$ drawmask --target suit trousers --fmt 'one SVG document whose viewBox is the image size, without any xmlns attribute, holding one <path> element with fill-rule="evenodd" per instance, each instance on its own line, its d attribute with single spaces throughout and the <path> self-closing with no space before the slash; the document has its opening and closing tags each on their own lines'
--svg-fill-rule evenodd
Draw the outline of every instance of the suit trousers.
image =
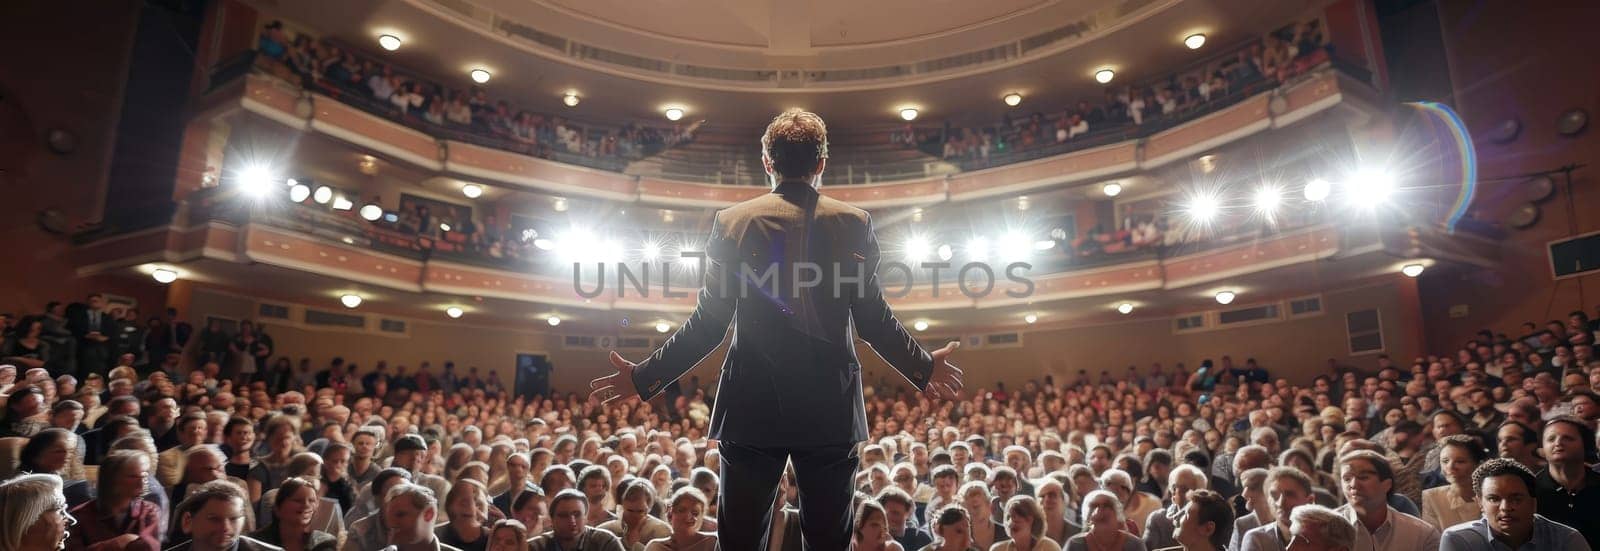
<svg viewBox="0 0 1600 551">
<path fill-rule="evenodd" d="M 801 448 L 745 446 L 730 442 L 720 442 L 718 448 L 720 452 L 721 486 L 718 498 L 718 549 L 729 551 L 768 550 L 771 523 L 777 491 L 787 462 L 793 462 L 799 495 L 801 533 L 806 551 L 846 551 L 850 547 L 854 518 L 854 477 L 860 461 L 855 443 Z"/>
</svg>

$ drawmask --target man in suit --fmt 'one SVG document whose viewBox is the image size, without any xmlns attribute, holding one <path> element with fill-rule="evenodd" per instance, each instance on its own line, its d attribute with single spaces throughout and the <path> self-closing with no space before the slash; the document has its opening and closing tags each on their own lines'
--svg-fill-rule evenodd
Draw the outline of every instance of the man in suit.
<svg viewBox="0 0 1600 551">
<path fill-rule="evenodd" d="M 78 374 L 81 379 L 91 373 L 105 374 L 109 369 L 112 358 L 111 339 L 115 332 L 116 321 L 104 310 L 106 305 L 103 295 L 95 292 L 87 296 L 87 303 L 85 307 L 73 309 L 69 317 L 69 327 L 78 344 Z"/>
<path fill-rule="evenodd" d="M 920 391 L 933 398 L 954 398 L 961 388 L 961 371 L 946 361 L 957 342 L 929 354 L 893 316 L 876 279 L 879 250 L 867 212 L 817 193 L 827 154 L 826 126 L 818 115 L 792 109 L 777 116 L 762 136 L 763 163 L 774 184 L 772 192 L 717 212 L 703 262 L 704 280 L 696 311 L 658 351 L 637 366 L 614 352 L 609 356 L 618 373 L 592 381 L 593 396 L 608 401 L 636 396 L 651 400 L 718 346 L 732 322 L 735 331 L 723 366 L 708 437 L 719 440 L 723 485 L 719 500 L 719 542 L 722 549 L 763 549 L 767 544 L 777 486 L 786 461 L 793 461 L 799 483 L 803 536 L 808 549 L 848 549 L 853 521 L 853 475 L 860 462 L 854 446 L 868 437 L 859 364 L 853 338 L 859 336 Z"/>
</svg>

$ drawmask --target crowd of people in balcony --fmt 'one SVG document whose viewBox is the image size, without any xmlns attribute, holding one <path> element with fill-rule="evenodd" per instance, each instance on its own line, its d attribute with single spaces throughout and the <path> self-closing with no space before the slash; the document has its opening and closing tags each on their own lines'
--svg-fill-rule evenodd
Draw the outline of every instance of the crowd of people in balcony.
<svg viewBox="0 0 1600 551">
<path fill-rule="evenodd" d="M 1247 93 L 1257 92 L 1280 85 L 1329 60 L 1327 35 L 1320 20 L 1313 19 L 1267 34 L 1262 40 L 1240 48 L 1233 56 L 1225 56 L 1195 69 L 1179 72 L 1149 83 L 1106 88 L 1103 97 L 1096 103 L 1084 100 L 1055 112 L 1036 111 L 1027 116 L 1008 111 L 998 123 L 988 127 L 949 127 L 920 130 L 909 124 L 891 135 L 891 140 L 915 148 L 932 141 L 942 144 L 941 157 L 985 167 L 993 156 L 1003 153 L 1013 154 L 1075 142 L 1087 142 L 1096 136 L 1179 120 L 1225 105 Z"/>
<path fill-rule="evenodd" d="M 586 158 L 634 160 L 692 140 L 702 121 L 688 122 L 665 127 L 629 123 L 617 128 L 576 122 L 564 117 L 520 108 L 503 98 L 492 98 L 481 85 L 464 89 L 399 71 L 381 59 L 304 33 L 290 33 L 279 20 L 267 23 L 259 35 L 257 61 L 288 74 L 302 85 L 379 114 L 427 130 L 449 130 L 491 141 L 493 146 L 547 159 L 554 153 L 566 154 L 562 159 Z"/>
<path fill-rule="evenodd" d="M 1292 367 L 1294 383 L 1251 359 L 1108 370 L 1074 366 L 1064 375 L 1021 373 L 955 401 L 933 401 L 901 381 L 873 380 L 866 403 L 872 436 L 859 450 L 855 549 L 969 550 L 1160 549 L 1263 551 L 1297 544 L 1343 550 L 1454 551 L 1498 548 L 1589 549 L 1600 535 L 1595 424 L 1600 417 L 1600 362 L 1593 354 L 1598 321 L 1576 310 L 1565 319 L 1526 325 L 1512 334 L 1485 331 L 1456 349 L 1398 364 L 1383 355 L 1366 371 L 1340 365 Z M 85 360 L 106 357 L 119 330 L 102 296 L 4 319 L 0 383 L 0 547 L 24 550 L 88 550 L 379 549 L 387 546 L 501 551 L 532 549 L 671 550 L 714 549 L 720 462 L 717 443 L 704 438 L 717 391 L 691 375 L 651 402 L 601 404 L 575 392 L 512 396 L 493 370 L 374 365 L 368 370 L 335 358 L 317 361 L 266 345 L 211 327 L 196 333 L 173 312 L 148 321 L 173 339 L 146 334 L 144 350 L 127 350 L 105 365 Z M 794 480 L 786 475 L 775 496 L 772 550 L 800 549 Z M 76 366 L 39 353 L 47 325 L 66 322 Z M 222 362 L 262 366 L 253 372 L 223 367 Z"/>
</svg>

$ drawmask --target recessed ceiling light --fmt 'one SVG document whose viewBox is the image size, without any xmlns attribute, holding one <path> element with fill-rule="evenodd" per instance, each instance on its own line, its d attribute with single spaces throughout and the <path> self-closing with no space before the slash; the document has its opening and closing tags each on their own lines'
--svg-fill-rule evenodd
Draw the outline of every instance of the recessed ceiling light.
<svg viewBox="0 0 1600 551">
<path fill-rule="evenodd" d="M 1120 313 L 1125 315 L 1131 313 L 1134 308 L 1133 304 L 1124 302 L 1118 305 L 1115 309 Z"/>
<path fill-rule="evenodd" d="M 1108 183 L 1103 186 L 1102 190 L 1105 195 L 1109 197 L 1117 197 L 1123 190 L 1122 186 L 1119 183 L 1113 182 L 1112 183 Z"/>
<path fill-rule="evenodd" d="M 384 49 L 390 51 L 394 51 L 400 48 L 402 44 L 402 40 L 396 36 L 388 34 L 383 34 L 378 37 L 378 44 Z"/>
<path fill-rule="evenodd" d="M 481 84 L 487 83 L 490 79 L 492 75 L 489 71 L 480 68 L 471 70 L 469 74 L 470 78 L 475 82 Z"/>
<path fill-rule="evenodd" d="M 1184 45 L 1191 50 L 1199 49 L 1203 46 L 1206 40 L 1206 35 L 1202 33 L 1196 33 L 1186 37 L 1184 40 Z"/>
<path fill-rule="evenodd" d="M 451 306 L 446 309 L 445 312 L 447 316 L 453 319 L 460 318 L 464 314 L 464 310 L 459 307 Z"/>
<path fill-rule="evenodd" d="M 178 277 L 178 273 L 174 270 L 163 268 L 158 268 L 151 272 L 152 278 L 159 283 L 166 284 L 174 282 Z"/>
<path fill-rule="evenodd" d="M 576 92 L 568 92 L 563 97 L 563 103 L 569 107 L 576 107 L 580 102 L 580 98 Z"/>
<path fill-rule="evenodd" d="M 928 328 L 929 324 L 926 320 L 918 320 L 914 322 L 913 327 L 916 331 L 924 331 Z"/>
<path fill-rule="evenodd" d="M 353 309 L 358 307 L 363 302 L 363 298 L 358 295 L 352 294 L 345 294 L 340 297 L 341 302 L 345 307 Z"/>
<path fill-rule="evenodd" d="M 289 189 L 289 199 L 293 202 L 299 203 L 305 201 L 312 193 L 312 189 L 308 186 L 304 184 L 296 184 Z"/>
<path fill-rule="evenodd" d="M 1004 96 L 1003 101 L 1009 106 L 1016 106 L 1020 104 L 1023 98 L 1021 94 L 1017 93 L 1010 93 Z"/>
<path fill-rule="evenodd" d="M 671 327 L 669 323 L 665 321 L 658 321 L 655 325 L 655 330 L 659 333 L 665 333 L 669 331 Z"/>
<path fill-rule="evenodd" d="M 671 121 L 679 121 L 685 114 L 683 109 L 675 107 L 664 110 L 664 116 Z"/>
<path fill-rule="evenodd" d="M 383 210 L 379 205 L 373 204 L 366 204 L 359 211 L 360 216 L 367 221 L 376 221 L 383 216 Z"/>
<path fill-rule="evenodd" d="M 558 212 L 564 212 L 568 209 L 568 205 L 566 199 L 559 198 L 554 201 L 553 206 L 554 210 Z"/>
<path fill-rule="evenodd" d="M 558 326 L 562 321 L 560 317 L 551 315 L 547 319 L 547 323 L 551 326 Z"/>
<path fill-rule="evenodd" d="M 1102 84 L 1109 83 L 1114 78 L 1115 72 L 1111 69 L 1107 68 L 1098 70 L 1094 75 L 1096 81 Z"/>
<path fill-rule="evenodd" d="M 1024 316 L 1024 321 L 1029 324 L 1032 324 L 1036 322 L 1038 318 L 1036 314 L 1030 313 Z"/>
<path fill-rule="evenodd" d="M 1214 298 L 1219 304 L 1226 305 L 1234 301 L 1236 297 L 1236 293 L 1229 291 L 1221 291 L 1216 293 Z"/>
<path fill-rule="evenodd" d="M 468 184 L 463 186 L 461 190 L 464 196 L 475 199 L 481 196 L 483 192 L 483 188 L 481 186 L 474 184 Z"/>
<path fill-rule="evenodd" d="M 312 195 L 314 201 L 319 204 L 328 204 L 333 198 L 334 193 L 332 188 L 328 186 L 319 186 Z"/>
<path fill-rule="evenodd" d="M 919 114 L 919 110 L 914 108 L 904 108 L 900 110 L 900 117 L 906 121 L 912 121 L 916 119 Z"/>
<path fill-rule="evenodd" d="M 1420 276 L 1425 269 L 1425 266 L 1419 263 L 1412 263 L 1404 266 L 1401 271 L 1403 275 L 1413 278 Z"/>
</svg>

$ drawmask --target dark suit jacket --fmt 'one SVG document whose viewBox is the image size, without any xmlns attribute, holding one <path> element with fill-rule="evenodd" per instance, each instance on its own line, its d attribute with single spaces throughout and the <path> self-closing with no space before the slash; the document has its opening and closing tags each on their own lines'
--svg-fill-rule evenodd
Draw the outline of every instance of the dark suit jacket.
<svg viewBox="0 0 1600 551">
<path fill-rule="evenodd" d="M 634 382 L 644 399 L 653 398 L 719 346 L 731 322 L 734 334 L 722 368 L 718 394 L 712 414 L 709 438 L 745 445 L 802 447 L 850 444 L 867 439 L 860 364 L 853 344 L 858 335 L 919 390 L 925 387 L 934 369 L 930 356 L 894 317 L 876 280 L 879 252 L 868 212 L 821 195 L 811 186 L 792 182 L 777 185 L 773 192 L 718 211 L 706 250 L 704 288 L 699 292 L 697 309 L 670 339 L 634 371 Z M 796 283 L 816 281 L 814 287 Z"/>
</svg>

